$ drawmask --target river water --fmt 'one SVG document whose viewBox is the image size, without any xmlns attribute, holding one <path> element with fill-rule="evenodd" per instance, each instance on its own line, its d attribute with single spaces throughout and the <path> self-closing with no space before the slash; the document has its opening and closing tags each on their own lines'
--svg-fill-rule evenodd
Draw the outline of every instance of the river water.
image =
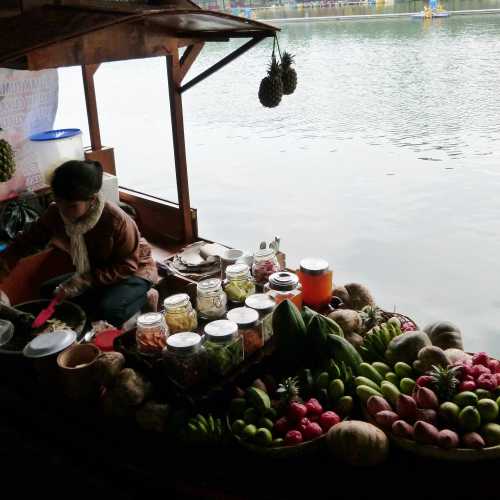
<svg viewBox="0 0 500 500">
<path fill-rule="evenodd" d="M 256 95 L 273 47 L 268 40 L 183 95 L 192 205 L 198 208 L 200 235 L 244 249 L 254 249 L 259 241 L 279 235 L 292 267 L 302 256 L 319 255 L 330 261 L 336 283 L 356 281 L 368 284 L 381 306 L 404 312 L 423 324 L 435 320 L 452 320 L 464 330 L 468 350 L 488 350 L 500 357 L 500 198 L 500 15 L 474 15 L 427 21 L 400 19 L 320 22 L 312 20 L 296 24 L 281 24 L 280 45 L 295 54 L 299 84 L 294 96 L 285 96 L 278 109 L 262 108 Z M 121 184 L 176 200 L 168 98 L 164 59 L 105 64 L 95 75 L 104 144 L 115 146 Z M 61 71 L 61 102 L 57 126 L 80 126 L 87 135 L 79 70 L 75 69 Z M 217 61 L 239 43 L 211 44 L 191 71 L 192 75 Z M 474 2 L 476 7 L 500 7 L 500 2 Z M 454 8 L 468 8 L 467 2 L 454 2 Z"/>
</svg>

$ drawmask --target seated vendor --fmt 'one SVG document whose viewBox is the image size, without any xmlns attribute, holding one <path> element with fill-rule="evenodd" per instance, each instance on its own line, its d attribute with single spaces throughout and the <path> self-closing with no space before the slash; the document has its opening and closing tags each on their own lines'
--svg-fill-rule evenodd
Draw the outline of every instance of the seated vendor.
<svg viewBox="0 0 500 500">
<path fill-rule="evenodd" d="M 27 256 L 52 241 L 70 254 L 76 273 L 54 279 L 48 285 L 52 293 L 61 293 L 66 300 L 73 299 L 82 305 L 93 320 L 105 320 L 118 328 L 146 304 L 147 293 L 157 279 L 156 265 L 151 255 L 151 248 L 141 236 L 135 222 L 122 210 L 112 203 L 105 201 L 100 191 L 102 186 L 103 172 L 100 163 L 91 161 L 68 161 L 55 170 L 51 184 L 55 201 L 31 227 L 17 237 L 0 256 L 0 280 L 5 277 L 21 258 Z"/>
</svg>

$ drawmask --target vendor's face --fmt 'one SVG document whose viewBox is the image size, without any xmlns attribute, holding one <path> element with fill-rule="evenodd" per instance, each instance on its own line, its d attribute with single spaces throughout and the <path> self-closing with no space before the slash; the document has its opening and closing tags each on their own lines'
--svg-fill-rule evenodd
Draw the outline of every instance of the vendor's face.
<svg viewBox="0 0 500 500">
<path fill-rule="evenodd" d="M 72 221 L 76 221 L 85 216 L 89 210 L 92 204 L 93 200 L 81 201 L 73 201 L 58 199 L 56 199 L 56 204 L 61 214 L 67 219 Z"/>
</svg>

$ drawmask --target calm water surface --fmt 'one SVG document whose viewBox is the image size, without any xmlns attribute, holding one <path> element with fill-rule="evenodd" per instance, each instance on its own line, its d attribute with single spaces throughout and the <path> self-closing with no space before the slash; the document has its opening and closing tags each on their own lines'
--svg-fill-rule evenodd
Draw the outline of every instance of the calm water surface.
<svg viewBox="0 0 500 500">
<path fill-rule="evenodd" d="M 500 15 L 477 15 L 422 22 L 408 19 L 282 24 L 281 45 L 296 55 L 299 85 L 295 95 L 285 97 L 277 110 L 263 109 L 256 94 L 270 56 L 272 43 L 267 41 L 183 95 L 192 203 L 199 211 L 200 232 L 204 236 L 245 249 L 253 249 L 259 241 L 279 235 L 290 264 L 295 265 L 301 256 L 320 255 L 331 261 L 336 282 L 359 281 L 367 284 L 384 307 L 405 312 L 422 324 L 432 320 L 452 320 L 463 328 L 469 350 L 487 349 L 500 357 L 500 167 Z M 121 184 L 176 199 L 168 98 L 164 59 L 107 64 L 98 71 L 96 80 L 104 143 L 115 147 Z M 57 126 L 86 126 L 79 70 L 61 71 L 61 105 Z M 224 56 L 238 43 L 220 43 L 208 47 L 192 71 L 193 75 Z"/>
</svg>

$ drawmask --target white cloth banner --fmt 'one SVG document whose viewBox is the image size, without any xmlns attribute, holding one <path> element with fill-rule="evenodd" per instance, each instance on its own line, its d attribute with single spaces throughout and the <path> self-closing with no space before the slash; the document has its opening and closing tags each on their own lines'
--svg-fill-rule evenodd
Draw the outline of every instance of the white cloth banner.
<svg viewBox="0 0 500 500">
<path fill-rule="evenodd" d="M 8 141 L 14 148 L 16 160 L 16 173 L 10 181 L 0 184 L 0 201 L 15 196 L 18 192 L 28 189 L 37 189 L 44 184 L 32 146 L 29 136 L 35 133 L 53 129 L 58 103 L 58 70 L 29 71 L 23 71 L 0 68 L 0 126 L 3 130 L 0 136 Z"/>
</svg>

